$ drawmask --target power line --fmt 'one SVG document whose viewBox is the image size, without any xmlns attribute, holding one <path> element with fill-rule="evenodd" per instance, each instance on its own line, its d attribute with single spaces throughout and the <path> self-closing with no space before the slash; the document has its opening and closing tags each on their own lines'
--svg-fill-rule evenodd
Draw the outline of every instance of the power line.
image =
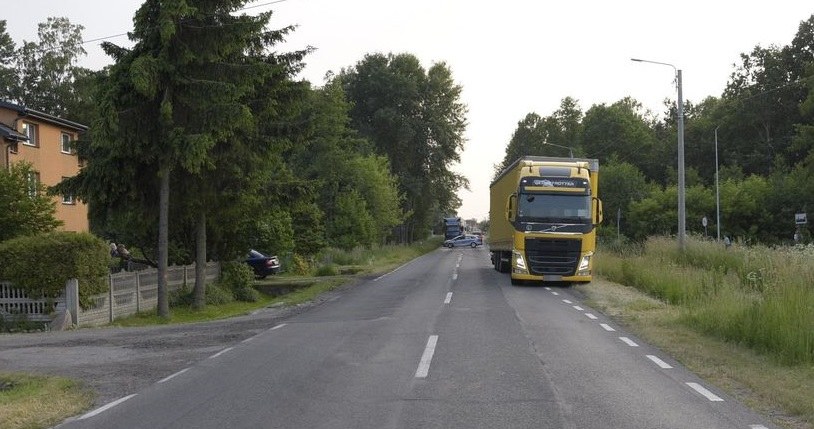
<svg viewBox="0 0 814 429">
<path fill-rule="evenodd" d="M 95 38 L 90 40 L 86 40 L 80 43 L 80 45 L 85 45 L 91 43 L 102 41 L 124 36 L 126 36 L 130 33 L 128 32 Z M 274 0 L 271 1 L 255 5 L 243 7 L 244 8 L 237 9 L 233 12 L 240 12 L 245 11 L 250 9 L 254 9 L 280 3 L 287 1 L 288 0 Z M 37 51 L 42 53 L 59 50 L 59 47 L 48 49 L 40 49 Z M 204 17 L 212 16 L 216 16 L 216 13 L 212 13 L 204 15 Z M 226 24 L 217 25 L 218 26 L 222 26 Z M 20 53 L 15 56 L 21 55 Z M 216 26 L 215 24 L 212 27 Z"/>
</svg>

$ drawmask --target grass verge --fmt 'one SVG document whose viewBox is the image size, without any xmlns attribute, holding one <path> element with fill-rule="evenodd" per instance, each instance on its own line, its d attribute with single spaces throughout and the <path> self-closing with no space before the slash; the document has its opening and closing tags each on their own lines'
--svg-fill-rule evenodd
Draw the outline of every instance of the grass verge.
<svg viewBox="0 0 814 429">
<path fill-rule="evenodd" d="M 814 366 L 784 364 L 773 356 L 759 353 L 753 349 L 698 332 L 683 321 L 684 309 L 647 295 L 640 290 L 595 277 L 592 283 L 575 287 L 587 296 L 587 304 L 602 311 L 651 344 L 663 350 L 696 374 L 708 380 L 751 408 L 766 416 L 782 427 L 797 429 L 811 429 L 814 424 Z"/>
<path fill-rule="evenodd" d="M 0 373 L 0 427 L 7 429 L 34 429 L 52 426 L 62 421 L 68 416 L 75 415 L 91 406 L 93 396 L 91 392 L 74 381 L 60 377 L 32 375 L 17 373 Z"/>
</svg>

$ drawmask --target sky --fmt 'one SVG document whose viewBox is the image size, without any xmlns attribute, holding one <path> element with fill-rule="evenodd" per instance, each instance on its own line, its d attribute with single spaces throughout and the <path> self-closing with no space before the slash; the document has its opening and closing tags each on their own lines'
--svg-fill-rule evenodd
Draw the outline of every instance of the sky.
<svg viewBox="0 0 814 429">
<path fill-rule="evenodd" d="M 517 123 L 531 111 L 545 117 L 552 114 L 565 96 L 575 98 L 584 112 L 596 104 L 611 104 L 629 95 L 660 116 L 665 111 L 664 100 L 677 98 L 672 67 L 630 61 L 631 57 L 672 64 L 683 72 L 683 99 L 698 103 L 708 96 L 720 96 L 742 53 L 750 53 L 755 46 L 784 46 L 791 42 L 800 24 L 814 13 L 814 6 L 805 0 L 743 1 L 575 0 L 571 1 L 515 0 L 484 2 L 457 0 L 282 0 L 256 0 L 246 13 L 273 10 L 272 28 L 296 25 L 296 30 L 275 50 L 283 52 L 312 47 L 317 49 L 305 59 L 306 66 L 299 77 L 320 86 L 327 72 L 353 66 L 368 53 L 412 53 L 427 67 L 442 61 L 451 69 L 454 81 L 462 87 L 461 101 L 468 107 L 466 141 L 460 161 L 451 168 L 468 178 L 471 189 L 458 191 L 463 204 L 457 214 L 466 219 L 487 220 L 489 209 L 489 186 L 495 164 L 501 162 Z M 86 41 L 132 31 L 132 18 L 142 0 L 27 0 L 23 12 L 6 19 L 9 33 L 16 43 L 36 40 L 37 24 L 52 16 L 63 16 L 84 27 L 83 36 Z M 96 70 L 111 62 L 94 41 L 86 44 L 87 55 L 78 65 Z M 107 39 L 122 46 L 131 46 L 127 38 L 122 36 Z M 688 145 L 713 144 L 712 135 L 709 142 L 684 142 Z"/>
</svg>

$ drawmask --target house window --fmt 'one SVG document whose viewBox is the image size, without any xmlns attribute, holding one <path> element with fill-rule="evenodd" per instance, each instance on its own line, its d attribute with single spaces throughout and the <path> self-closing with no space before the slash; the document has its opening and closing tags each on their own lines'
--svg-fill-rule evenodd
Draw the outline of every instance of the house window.
<svg viewBox="0 0 814 429">
<path fill-rule="evenodd" d="M 37 125 L 32 123 L 24 122 L 22 126 L 22 133 L 28 137 L 28 140 L 22 143 L 29 146 L 39 147 L 38 134 L 38 129 Z"/>
<path fill-rule="evenodd" d="M 39 172 L 31 171 L 28 176 L 28 193 L 31 198 L 35 197 L 39 194 L 40 180 L 40 176 Z"/>
<path fill-rule="evenodd" d="M 72 154 L 75 152 L 71 146 L 72 136 L 67 133 L 61 133 L 60 140 L 60 148 L 62 153 L 68 154 Z"/>
<path fill-rule="evenodd" d="M 73 194 L 66 194 L 62 196 L 62 203 L 66 205 L 72 205 L 76 204 L 75 202 L 75 198 Z M 68 177 L 62 177 L 63 180 L 68 179 Z"/>
</svg>

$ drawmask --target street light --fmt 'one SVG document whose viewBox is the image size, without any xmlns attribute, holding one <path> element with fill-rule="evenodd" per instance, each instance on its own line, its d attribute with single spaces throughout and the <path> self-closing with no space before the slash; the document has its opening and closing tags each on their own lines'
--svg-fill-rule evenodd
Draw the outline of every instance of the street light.
<svg viewBox="0 0 814 429">
<path fill-rule="evenodd" d="M 672 64 L 633 58 L 631 58 L 632 61 L 646 63 L 670 66 L 675 71 L 678 98 L 677 103 L 678 148 L 678 239 L 680 250 L 685 248 L 686 223 L 685 208 L 685 185 L 684 152 L 684 133 L 682 81 L 682 71 L 678 69 Z"/>
<path fill-rule="evenodd" d="M 716 126 L 714 131 L 715 137 L 715 173 L 716 195 L 716 209 L 717 223 L 716 221 L 717 229 L 717 241 L 720 241 L 720 208 L 719 185 L 718 158 L 718 130 L 719 126 Z"/>
<path fill-rule="evenodd" d="M 570 150 L 569 151 L 570 158 L 574 158 L 572 149 L 569 147 L 551 143 L 545 142 L 541 143 L 544 145 L 548 145 L 566 149 Z"/>
</svg>

